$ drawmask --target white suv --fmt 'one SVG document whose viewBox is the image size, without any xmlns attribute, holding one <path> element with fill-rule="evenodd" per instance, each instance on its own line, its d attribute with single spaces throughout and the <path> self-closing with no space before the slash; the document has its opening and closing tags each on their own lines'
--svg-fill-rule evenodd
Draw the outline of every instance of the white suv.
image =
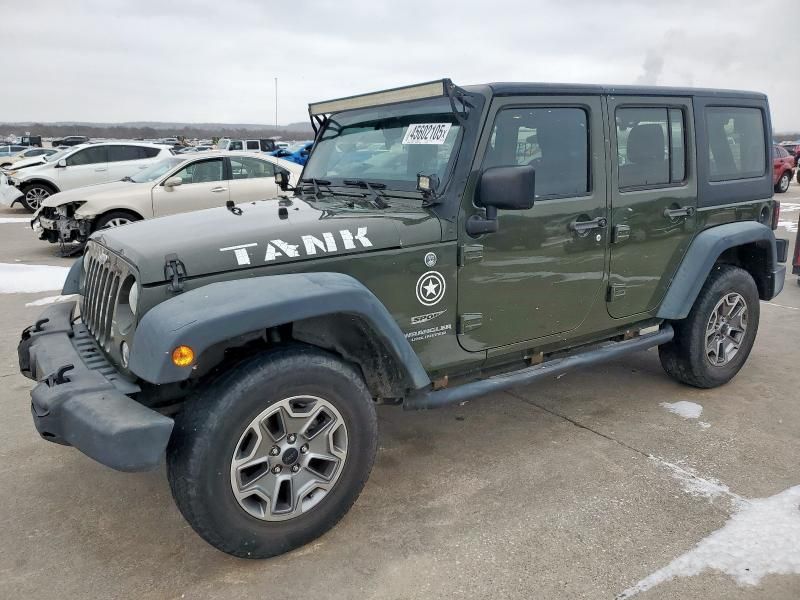
<svg viewBox="0 0 800 600">
<path fill-rule="evenodd" d="M 118 180 L 134 174 L 158 160 L 172 155 L 170 149 L 162 145 L 137 142 L 108 142 L 78 145 L 51 156 L 46 163 L 17 171 L 12 169 L 6 172 L 8 184 L 0 187 L 0 201 L 10 205 L 19 202 L 31 212 L 37 210 L 44 199 L 55 193 L 84 186 Z"/>
</svg>

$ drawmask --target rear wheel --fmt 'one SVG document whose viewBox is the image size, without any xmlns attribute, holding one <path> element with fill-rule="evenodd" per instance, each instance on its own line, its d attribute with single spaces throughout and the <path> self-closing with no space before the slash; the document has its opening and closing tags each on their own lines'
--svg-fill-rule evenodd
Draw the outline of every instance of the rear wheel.
<svg viewBox="0 0 800 600">
<path fill-rule="evenodd" d="M 187 403 L 178 417 L 168 451 L 168 477 L 177 506 L 195 531 L 212 545 L 226 553 L 245 558 L 264 558 L 290 551 L 322 535 L 343 517 L 358 497 L 371 471 L 377 447 L 377 423 L 373 400 L 358 371 L 333 356 L 317 349 L 300 347 L 263 354 L 238 365 Z"/>
<path fill-rule="evenodd" d="M 141 217 L 125 211 L 112 211 L 101 216 L 95 223 L 95 230 L 120 226 L 141 220 Z"/>
<path fill-rule="evenodd" d="M 43 183 L 35 182 L 23 186 L 21 190 L 23 195 L 21 202 L 26 209 L 30 212 L 34 212 L 40 208 L 43 201 L 50 196 L 57 192 L 52 186 Z"/>
<path fill-rule="evenodd" d="M 791 179 L 791 173 L 787 171 L 783 173 L 781 177 L 775 185 L 774 190 L 778 193 L 785 193 L 789 188 L 790 183 Z"/>
<path fill-rule="evenodd" d="M 659 347 L 659 357 L 664 370 L 673 378 L 683 383 L 701 388 L 711 388 L 724 384 L 734 377 L 744 364 L 753 346 L 759 322 L 760 310 L 758 291 L 754 280 L 748 272 L 740 268 L 728 265 L 717 265 L 707 279 L 686 319 L 673 323 L 675 335 L 672 341 Z"/>
</svg>

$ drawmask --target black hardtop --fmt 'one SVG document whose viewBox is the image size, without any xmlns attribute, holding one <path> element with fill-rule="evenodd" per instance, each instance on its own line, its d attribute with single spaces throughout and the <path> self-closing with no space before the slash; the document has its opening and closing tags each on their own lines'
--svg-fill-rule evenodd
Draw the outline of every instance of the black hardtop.
<svg viewBox="0 0 800 600">
<path fill-rule="evenodd" d="M 494 82 L 479 86 L 465 86 L 464 89 L 470 91 L 480 91 L 480 88 L 488 89 L 490 93 L 496 96 L 523 95 L 620 95 L 643 96 L 718 97 L 765 100 L 767 95 L 759 92 L 736 90 L 701 88 L 657 86 L 612 85 L 592 84 L 552 83 L 530 82 Z"/>
</svg>

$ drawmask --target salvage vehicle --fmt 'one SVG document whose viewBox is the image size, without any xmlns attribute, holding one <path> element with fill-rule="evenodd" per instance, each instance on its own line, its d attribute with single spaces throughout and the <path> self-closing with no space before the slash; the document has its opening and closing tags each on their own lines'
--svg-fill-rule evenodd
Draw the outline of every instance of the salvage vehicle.
<svg viewBox="0 0 800 600">
<path fill-rule="evenodd" d="M 79 145 L 68 149 L 62 154 L 53 155 L 53 159 L 42 164 L 29 167 L 24 170 L 14 169 L 6 172 L 9 185 L 0 187 L 0 199 L 12 206 L 18 202 L 30 212 L 35 212 L 46 198 L 56 193 L 84 186 L 119 180 L 149 166 L 155 161 L 172 155 L 169 148 L 161 145 L 138 142 L 105 142 Z"/>
<path fill-rule="evenodd" d="M 37 382 L 31 393 L 33 422 L 44 440 L 70 445 L 106 466 L 128 472 L 156 468 L 166 452 L 167 475 L 177 507 L 197 533 L 216 548 L 241 558 L 268 558 L 308 543 L 335 525 L 356 501 L 371 471 L 378 443 L 376 403 L 422 410 L 446 406 L 656 346 L 665 373 L 679 382 L 704 389 L 726 384 L 740 371 L 752 349 L 759 323 L 759 301 L 774 298 L 784 286 L 787 242 L 774 236 L 778 213 L 772 187 L 770 114 L 767 97 L 759 93 L 698 89 L 509 83 L 457 87 L 448 79 L 309 105 L 316 141 L 299 184 L 277 202 L 258 202 L 198 211 L 95 232 L 70 271 L 62 293 L 79 294 L 78 300 L 51 306 L 23 332 L 17 351 L 21 372 Z M 658 236 L 636 236 L 647 224 Z"/>
<path fill-rule="evenodd" d="M 94 231 L 151 218 L 226 205 L 229 201 L 238 203 L 275 198 L 279 191 L 275 181 L 276 172 L 285 173 L 291 185 L 297 183 L 302 169 L 294 163 L 262 154 L 211 151 L 165 158 L 134 174 L 113 182 L 79 188 L 55 194 L 44 200 L 32 219 L 32 226 L 42 240 L 60 244 L 64 253 L 73 253 L 74 249 L 66 245 L 76 242 L 84 243 Z"/>
<path fill-rule="evenodd" d="M 784 193 L 788 190 L 794 174 L 795 168 L 795 159 L 787 150 L 777 144 L 772 147 L 773 165 L 773 179 L 774 191 L 777 193 Z"/>
<path fill-rule="evenodd" d="M 15 154 L 7 156 L 0 157 L 0 168 L 6 169 L 23 160 L 40 157 L 40 162 L 44 162 L 42 157 L 49 156 L 59 151 L 55 149 L 49 148 L 29 147 Z"/>
<path fill-rule="evenodd" d="M 227 138 L 223 138 L 218 141 L 216 145 L 219 150 L 235 151 L 262 152 L 270 152 L 275 150 L 275 140 L 268 138 L 260 139 L 238 140 L 234 140 Z"/>
<path fill-rule="evenodd" d="M 63 138 L 57 138 L 52 140 L 51 143 L 52 147 L 58 148 L 59 147 L 70 147 L 85 144 L 89 142 L 90 138 L 86 136 L 72 135 L 74 136 L 67 136 Z"/>
</svg>

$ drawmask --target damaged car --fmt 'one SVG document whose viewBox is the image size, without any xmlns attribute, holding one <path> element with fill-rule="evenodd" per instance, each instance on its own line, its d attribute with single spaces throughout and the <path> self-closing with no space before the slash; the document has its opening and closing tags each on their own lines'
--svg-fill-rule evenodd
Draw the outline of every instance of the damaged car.
<svg viewBox="0 0 800 600">
<path fill-rule="evenodd" d="M 71 253 L 70 243 L 83 244 L 94 231 L 127 224 L 135 221 L 213 207 L 224 206 L 230 201 L 238 203 L 265 199 L 277 196 L 276 173 L 283 173 L 293 185 L 303 168 L 294 163 L 262 154 L 250 154 L 239 152 L 208 152 L 168 157 L 155 163 L 146 169 L 117 181 L 62 192 L 46 198 L 34 216 L 31 225 L 42 240 L 60 244 L 64 253 Z"/>
</svg>

